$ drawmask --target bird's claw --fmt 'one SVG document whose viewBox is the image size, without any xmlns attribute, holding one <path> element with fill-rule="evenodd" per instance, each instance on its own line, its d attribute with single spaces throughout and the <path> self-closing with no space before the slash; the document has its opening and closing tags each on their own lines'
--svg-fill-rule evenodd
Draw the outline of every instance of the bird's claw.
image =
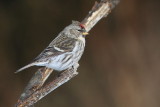
<svg viewBox="0 0 160 107">
<path fill-rule="evenodd" d="M 72 67 L 76 72 L 77 70 L 77 69 L 79 66 L 79 64 L 77 63 L 73 65 Z"/>
</svg>

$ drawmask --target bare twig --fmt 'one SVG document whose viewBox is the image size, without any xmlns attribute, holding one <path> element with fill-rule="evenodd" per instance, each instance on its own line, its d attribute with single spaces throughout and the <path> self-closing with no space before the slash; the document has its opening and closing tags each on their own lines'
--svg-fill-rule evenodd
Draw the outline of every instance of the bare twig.
<svg viewBox="0 0 160 107">
<path fill-rule="evenodd" d="M 100 3 L 96 2 L 95 3 L 91 10 L 90 12 L 89 10 L 89 13 L 86 17 L 81 23 L 85 25 L 85 27 L 86 31 L 87 31 L 89 32 L 99 20 L 107 16 L 115 6 L 116 5 L 119 3 L 119 0 L 101 0 L 101 1 Z"/>
<path fill-rule="evenodd" d="M 73 68 L 69 69 L 63 72 L 59 75 L 53 79 L 54 80 L 42 88 L 40 88 L 37 90 L 29 97 L 24 100 L 20 101 L 17 103 L 17 107 L 28 107 L 32 105 L 48 94 L 63 84 L 78 74 L 79 73 L 75 71 L 78 69 L 74 69 Z"/>
<path fill-rule="evenodd" d="M 38 70 L 31 79 L 21 95 L 19 99 L 19 101 L 23 101 L 24 100 L 30 96 L 32 94 L 38 89 L 42 86 L 48 77 L 53 71 L 53 70 L 49 68 L 44 67 L 39 69 Z"/>
<path fill-rule="evenodd" d="M 51 69 L 43 68 L 37 71 L 38 72 L 34 75 L 26 88 L 17 103 L 16 107 L 27 107 L 34 104 L 35 103 L 48 94 L 66 82 L 78 74 L 77 71 L 77 66 L 76 69 L 69 69 L 63 72 L 58 76 L 53 79 L 53 81 L 46 85 L 42 87 L 43 84 L 48 77 L 51 73 L 52 71 Z M 101 0 L 101 3 L 95 2 L 95 4 L 92 8 L 88 15 L 86 17 L 81 23 L 85 26 L 87 32 L 89 32 L 99 20 L 108 15 L 115 6 L 117 3 L 118 5 L 119 0 Z"/>
</svg>

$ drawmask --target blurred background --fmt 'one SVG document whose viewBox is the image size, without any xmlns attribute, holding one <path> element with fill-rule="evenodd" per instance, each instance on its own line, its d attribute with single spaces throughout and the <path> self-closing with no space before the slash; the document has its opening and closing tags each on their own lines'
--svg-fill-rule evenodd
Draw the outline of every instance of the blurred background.
<svg viewBox="0 0 160 107">
<path fill-rule="evenodd" d="M 80 107 L 160 107 L 160 20 L 160 0 L 121 0 L 120 4 L 111 12 L 108 17 L 102 20 L 90 31 L 90 35 L 86 37 L 87 41 L 85 52 L 80 62 L 80 66 L 78 70 L 79 75 L 57 89 L 34 105 L 37 107 L 73 107 L 71 106 Z M 71 20 L 77 20 L 81 22 L 93 5 L 96 0 L 0 0 L 0 62 L 1 60 L 0 69 L 0 107 L 13 107 L 25 87 L 37 68 L 38 67 L 33 67 L 15 75 L 14 72 L 21 67 L 27 64 L 37 56 L 57 35 L 63 28 L 71 23 Z"/>
</svg>

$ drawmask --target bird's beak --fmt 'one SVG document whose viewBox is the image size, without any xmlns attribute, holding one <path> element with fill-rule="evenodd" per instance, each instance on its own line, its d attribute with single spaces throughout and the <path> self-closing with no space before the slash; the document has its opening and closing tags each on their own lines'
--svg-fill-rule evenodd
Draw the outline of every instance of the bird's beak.
<svg viewBox="0 0 160 107">
<path fill-rule="evenodd" d="M 83 32 L 82 35 L 86 36 L 86 35 L 90 34 L 87 32 Z"/>
</svg>

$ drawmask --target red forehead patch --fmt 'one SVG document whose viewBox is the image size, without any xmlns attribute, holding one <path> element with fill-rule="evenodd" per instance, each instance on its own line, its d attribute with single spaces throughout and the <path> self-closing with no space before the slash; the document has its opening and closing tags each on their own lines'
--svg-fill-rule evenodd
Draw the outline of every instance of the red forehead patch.
<svg viewBox="0 0 160 107">
<path fill-rule="evenodd" d="M 78 25 L 83 29 L 85 28 L 83 24 Z"/>
</svg>

